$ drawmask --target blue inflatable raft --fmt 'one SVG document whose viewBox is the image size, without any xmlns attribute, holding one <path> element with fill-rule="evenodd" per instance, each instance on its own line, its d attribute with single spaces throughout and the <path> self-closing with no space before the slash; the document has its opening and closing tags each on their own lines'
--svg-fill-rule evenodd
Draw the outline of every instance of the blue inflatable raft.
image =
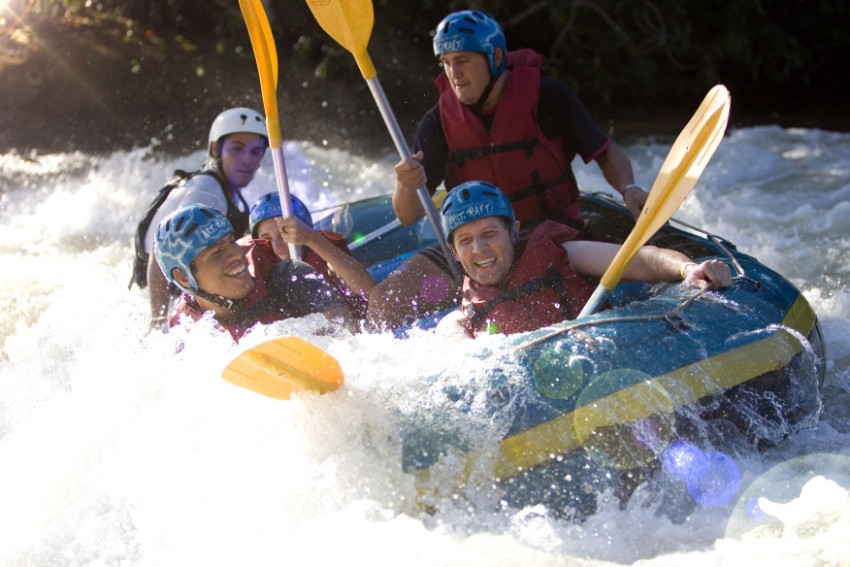
<svg viewBox="0 0 850 567">
<path fill-rule="evenodd" d="M 417 474 L 425 484 L 447 454 L 460 461 L 467 477 L 484 462 L 507 502 L 518 505 L 541 503 L 565 513 L 585 513 L 593 507 L 586 496 L 613 479 L 616 490 L 628 492 L 646 473 L 682 459 L 681 447 L 727 450 L 734 444 L 758 450 L 777 444 L 800 428 L 816 425 L 821 407 L 818 389 L 823 379 L 823 347 L 816 315 L 802 294 L 787 280 L 720 237 L 672 221 L 649 243 L 678 250 L 697 261 L 716 257 L 730 264 L 735 282 L 729 289 L 701 294 L 683 285 L 623 283 L 609 296 L 610 308 L 585 318 L 510 337 L 510 348 L 488 359 L 486 374 L 487 410 L 494 419 L 505 420 L 504 434 L 497 444 L 482 448 L 469 440 L 463 431 L 451 430 L 452 416 L 406 427 L 403 469 Z M 394 220 L 388 196 L 354 203 L 319 221 L 320 228 L 348 227 L 355 254 L 379 280 L 415 251 L 436 241 L 426 222 L 410 227 L 393 226 L 375 239 L 367 236 Z M 601 194 L 582 194 L 580 202 L 589 239 L 621 243 L 634 225 L 624 206 Z M 444 387 L 447 411 L 464 411 L 464 392 Z"/>
</svg>

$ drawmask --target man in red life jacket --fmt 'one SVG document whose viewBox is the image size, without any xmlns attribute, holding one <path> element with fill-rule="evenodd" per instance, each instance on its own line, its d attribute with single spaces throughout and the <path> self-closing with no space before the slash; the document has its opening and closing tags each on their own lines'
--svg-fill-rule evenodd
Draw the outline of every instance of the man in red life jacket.
<svg viewBox="0 0 850 567">
<path fill-rule="evenodd" d="M 453 254 L 465 272 L 461 306 L 440 321 L 436 330 L 442 334 L 475 337 L 482 333 L 518 333 L 532 330 L 576 317 L 596 287 L 585 277 L 602 277 L 620 247 L 609 243 L 578 240 L 579 230 L 551 221 L 545 221 L 523 238 L 519 238 L 520 222 L 515 218 L 511 203 L 502 191 L 487 182 L 469 181 L 456 187 L 446 198 L 441 208 L 443 229 Z M 630 263 L 623 279 L 646 281 L 685 281 L 688 285 L 714 289 L 731 286 L 731 275 L 728 265 L 718 260 L 708 260 L 698 265 L 677 251 L 644 245 Z"/>
<path fill-rule="evenodd" d="M 315 230 L 310 212 L 304 203 L 294 195 L 290 195 L 293 216 L 284 220 L 280 198 L 276 191 L 261 197 L 252 207 L 250 213 L 250 237 L 269 240 L 277 256 L 284 260 L 290 260 L 288 243 L 300 246 L 302 260 L 322 275 L 343 298 L 352 315 L 359 320 L 365 319 L 369 294 L 375 283 L 374 279 L 362 264 L 353 257 L 342 235 L 336 232 Z"/>
<path fill-rule="evenodd" d="M 268 324 L 278 320 L 321 312 L 331 321 L 353 330 L 351 317 L 341 298 L 313 269 L 303 262 L 291 260 L 283 261 L 276 256 L 270 243 L 264 239 L 236 241 L 233 228 L 224 214 L 211 207 L 193 205 L 178 210 L 161 221 L 155 232 L 154 252 L 156 260 L 165 277 L 184 291 L 168 324 L 172 327 L 186 320 L 197 320 L 209 312 L 223 330 L 229 332 L 237 342 L 256 323 Z"/>
<path fill-rule="evenodd" d="M 421 218 L 424 212 L 416 190 L 424 185 L 432 194 L 443 181 L 447 190 L 469 180 L 484 180 L 499 186 L 508 195 L 525 231 L 545 220 L 555 220 L 581 229 L 582 221 L 577 202 L 578 186 L 570 164 L 578 154 L 587 163 L 596 162 L 609 185 L 622 195 L 625 203 L 636 218 L 648 195 L 636 185 L 630 160 L 599 128 L 577 95 L 565 83 L 541 74 L 542 56 L 528 49 L 508 52 L 503 29 L 490 15 L 472 9 L 451 13 L 438 25 L 433 40 L 434 52 L 445 72 L 436 81 L 440 95 L 438 104 L 428 111 L 417 128 L 414 145 L 414 159 L 402 161 L 395 167 L 397 185 L 392 202 L 401 224 L 409 225 Z M 377 327 L 396 327 L 407 319 L 447 308 L 456 303 L 460 282 L 454 281 L 448 263 L 438 246 L 416 255 L 374 288 L 370 301 L 370 318 Z M 435 284 L 447 289 L 442 301 L 433 302 Z"/>
</svg>

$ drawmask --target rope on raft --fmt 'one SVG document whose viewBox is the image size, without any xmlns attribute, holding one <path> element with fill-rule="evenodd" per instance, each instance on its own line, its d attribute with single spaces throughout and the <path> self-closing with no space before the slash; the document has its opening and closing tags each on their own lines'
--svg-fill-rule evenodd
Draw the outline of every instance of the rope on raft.
<svg viewBox="0 0 850 567">
<path fill-rule="evenodd" d="M 513 351 L 514 355 L 526 349 L 543 343 L 553 338 L 578 329 L 604 324 L 608 324 L 665 320 L 673 326 L 681 326 L 680 314 L 691 304 L 702 297 L 706 293 L 707 289 L 701 289 L 672 309 L 664 313 L 653 315 L 644 315 L 626 316 L 579 322 L 569 324 L 517 347 Z M 725 240 L 715 235 L 701 231 L 719 247 L 733 265 L 737 275 L 732 278 L 733 282 L 739 280 L 746 280 L 758 287 L 761 287 L 757 281 L 747 276 L 744 269 L 725 244 Z"/>
</svg>

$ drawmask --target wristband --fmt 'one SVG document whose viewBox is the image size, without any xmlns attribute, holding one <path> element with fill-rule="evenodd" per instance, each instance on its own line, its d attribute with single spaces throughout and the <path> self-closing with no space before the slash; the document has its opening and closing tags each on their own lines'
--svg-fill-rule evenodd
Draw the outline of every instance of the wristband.
<svg viewBox="0 0 850 567">
<path fill-rule="evenodd" d="M 642 188 L 633 183 L 630 183 L 621 189 L 621 194 L 624 198 L 628 190 L 635 189 L 643 190 Z"/>
<path fill-rule="evenodd" d="M 681 264 L 679 268 L 679 272 L 682 279 L 683 280 L 687 279 L 686 278 L 686 269 L 691 266 L 695 266 L 699 265 L 693 262 L 686 262 L 682 264 Z"/>
</svg>

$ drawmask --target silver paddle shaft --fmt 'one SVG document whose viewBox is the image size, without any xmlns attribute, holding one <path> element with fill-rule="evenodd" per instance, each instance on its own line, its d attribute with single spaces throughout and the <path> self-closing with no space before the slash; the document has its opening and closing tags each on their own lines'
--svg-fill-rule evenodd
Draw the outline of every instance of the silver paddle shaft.
<svg viewBox="0 0 850 567">
<path fill-rule="evenodd" d="M 395 144 L 397 150 L 403 160 L 410 160 L 412 156 L 377 76 L 366 80 L 378 106 L 379 110 Z M 455 278 L 459 280 L 462 276 L 449 248 L 437 215 L 437 211 L 425 186 L 421 186 L 417 189 L 417 194 L 425 212 L 434 230 L 441 248 L 447 259 L 448 264 Z"/>
</svg>

